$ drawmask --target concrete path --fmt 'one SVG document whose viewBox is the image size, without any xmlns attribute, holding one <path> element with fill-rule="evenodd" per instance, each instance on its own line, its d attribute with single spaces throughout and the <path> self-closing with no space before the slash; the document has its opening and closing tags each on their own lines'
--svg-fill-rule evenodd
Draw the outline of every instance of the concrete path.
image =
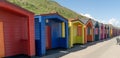
<svg viewBox="0 0 120 58">
<path fill-rule="evenodd" d="M 69 53 L 69 54 L 59 57 L 62 58 L 120 58 L 120 45 L 117 45 L 116 42 L 116 38 L 116 37 L 109 40 L 102 42 L 100 42 L 91 46 L 88 47 L 82 50 L 77 51 Z"/>
</svg>

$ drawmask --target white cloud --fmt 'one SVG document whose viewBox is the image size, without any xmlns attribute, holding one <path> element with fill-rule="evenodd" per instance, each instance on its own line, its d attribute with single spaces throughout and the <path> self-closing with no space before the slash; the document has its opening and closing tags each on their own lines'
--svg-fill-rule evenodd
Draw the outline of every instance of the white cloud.
<svg viewBox="0 0 120 58">
<path fill-rule="evenodd" d="M 89 18 L 94 18 L 89 14 L 85 14 L 83 15 Z"/>
<path fill-rule="evenodd" d="M 101 22 L 101 21 L 95 18 L 90 14 L 86 13 L 87 14 L 82 14 L 82 13 L 80 14 L 86 17 L 91 18 L 99 22 Z"/>
<path fill-rule="evenodd" d="M 107 23 L 105 24 L 109 23 L 104 20 L 99 20 L 100 23 Z"/>
<path fill-rule="evenodd" d="M 116 18 L 113 18 L 109 19 L 108 23 L 118 27 L 120 27 L 120 20 L 114 19 Z"/>
</svg>

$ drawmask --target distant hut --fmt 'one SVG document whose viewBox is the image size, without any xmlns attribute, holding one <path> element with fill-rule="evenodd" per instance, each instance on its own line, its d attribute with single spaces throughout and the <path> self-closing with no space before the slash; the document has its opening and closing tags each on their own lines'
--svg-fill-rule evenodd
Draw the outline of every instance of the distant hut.
<svg viewBox="0 0 120 58">
<path fill-rule="evenodd" d="M 99 39 L 103 40 L 105 37 L 105 36 L 104 33 L 105 35 L 104 29 L 105 31 L 105 27 L 103 23 L 100 24 L 101 30 L 101 38 Z"/>
<path fill-rule="evenodd" d="M 98 41 L 100 38 L 100 33 L 99 22 L 98 22 L 94 20 L 92 20 L 94 31 L 94 41 Z"/>
</svg>

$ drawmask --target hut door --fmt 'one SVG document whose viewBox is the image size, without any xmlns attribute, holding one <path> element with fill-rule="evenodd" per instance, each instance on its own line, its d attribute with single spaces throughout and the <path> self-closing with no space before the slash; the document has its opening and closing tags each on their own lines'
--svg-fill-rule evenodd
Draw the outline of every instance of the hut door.
<svg viewBox="0 0 120 58">
<path fill-rule="evenodd" d="M 51 30 L 50 26 L 46 26 L 46 48 L 49 49 L 51 48 Z"/>
<path fill-rule="evenodd" d="M 0 22 L 0 58 L 3 57 L 4 57 L 4 39 L 3 26 L 3 22 Z"/>
</svg>

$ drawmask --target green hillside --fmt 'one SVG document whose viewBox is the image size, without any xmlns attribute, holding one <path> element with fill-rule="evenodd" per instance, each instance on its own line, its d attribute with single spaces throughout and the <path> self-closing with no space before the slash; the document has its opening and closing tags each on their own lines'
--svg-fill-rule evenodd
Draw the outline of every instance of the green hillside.
<svg viewBox="0 0 120 58">
<path fill-rule="evenodd" d="M 51 0 L 6 0 L 17 5 L 21 6 L 21 7 L 33 12 L 36 14 L 42 14 L 54 12 L 58 12 L 59 13 L 66 18 L 74 18 L 78 17 L 82 18 L 85 17 L 81 15 L 76 13 L 75 12 L 60 5 L 56 2 Z"/>
</svg>

